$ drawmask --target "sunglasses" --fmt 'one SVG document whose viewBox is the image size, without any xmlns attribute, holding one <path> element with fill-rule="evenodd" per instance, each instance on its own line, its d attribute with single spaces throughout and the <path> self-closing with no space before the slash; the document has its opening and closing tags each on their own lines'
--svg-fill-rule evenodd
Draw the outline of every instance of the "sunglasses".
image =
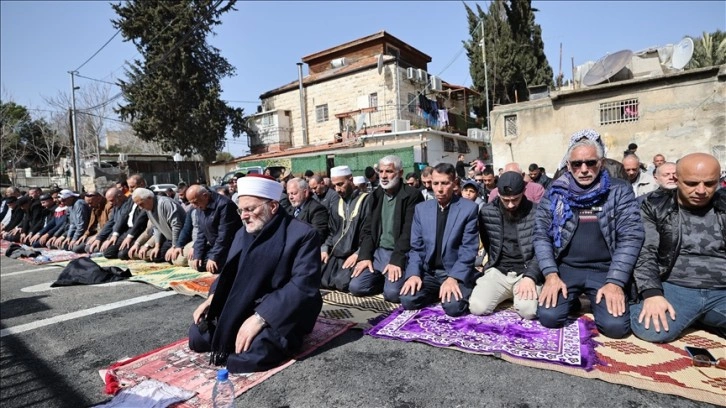
<svg viewBox="0 0 726 408">
<path fill-rule="evenodd" d="M 581 168 L 584 163 L 588 168 L 590 168 L 595 166 L 598 164 L 599 160 L 574 160 L 569 162 L 572 167 L 575 168 Z"/>
<path fill-rule="evenodd" d="M 716 361 L 712 361 L 708 356 L 700 354 L 696 355 L 692 356 L 692 360 L 693 366 L 698 367 L 709 367 L 714 365 L 718 368 L 722 369 L 726 369 L 726 358 L 720 358 Z"/>
</svg>

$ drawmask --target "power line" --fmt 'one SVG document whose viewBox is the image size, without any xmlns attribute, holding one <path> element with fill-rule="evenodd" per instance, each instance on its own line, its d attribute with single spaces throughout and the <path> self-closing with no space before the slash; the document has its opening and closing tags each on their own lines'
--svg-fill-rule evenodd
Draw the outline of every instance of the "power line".
<svg viewBox="0 0 726 408">
<path fill-rule="evenodd" d="M 77 68 L 73 71 L 77 71 L 79 70 L 89 62 L 102 50 L 120 33 L 121 29 L 119 28 L 111 37 L 108 41 L 101 46 L 97 51 Z"/>
<path fill-rule="evenodd" d="M 75 74 L 75 75 L 80 78 L 82 78 L 90 80 L 107 84 L 115 86 L 118 86 L 118 84 L 102 80 L 88 77 L 86 76 L 84 76 L 78 73 Z"/>
</svg>

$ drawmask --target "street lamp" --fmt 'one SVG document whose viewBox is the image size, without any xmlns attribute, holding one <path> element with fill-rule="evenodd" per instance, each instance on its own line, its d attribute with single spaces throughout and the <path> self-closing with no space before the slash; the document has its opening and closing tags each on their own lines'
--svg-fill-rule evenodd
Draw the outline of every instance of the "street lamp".
<svg viewBox="0 0 726 408">
<path fill-rule="evenodd" d="M 75 191 L 80 192 L 82 187 L 80 168 L 80 152 L 76 121 L 76 110 L 75 91 L 80 87 L 76 87 L 74 77 L 76 71 L 69 71 L 71 78 L 72 100 L 72 130 L 73 138 L 74 166 Z"/>
<path fill-rule="evenodd" d="M 183 161 L 183 156 L 179 153 L 178 152 L 174 154 L 173 159 L 176 165 L 177 170 L 178 174 L 179 181 L 177 182 L 182 182 L 179 165 L 180 162 Z"/>
</svg>

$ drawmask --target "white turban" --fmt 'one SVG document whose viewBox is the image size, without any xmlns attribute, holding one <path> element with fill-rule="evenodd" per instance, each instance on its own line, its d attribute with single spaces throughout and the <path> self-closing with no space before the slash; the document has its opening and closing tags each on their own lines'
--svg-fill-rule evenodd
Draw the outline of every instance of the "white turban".
<svg viewBox="0 0 726 408">
<path fill-rule="evenodd" d="M 343 165 L 341 166 L 333 167 L 331 170 L 331 177 L 339 177 L 348 176 L 352 175 L 351 169 L 347 165 Z"/>
<path fill-rule="evenodd" d="M 247 176 L 237 180 L 237 185 L 239 196 L 253 196 L 278 201 L 281 197 L 283 188 L 281 184 L 268 176 L 252 174 L 248 174 Z"/>
<path fill-rule="evenodd" d="M 364 184 L 368 182 L 364 176 L 355 176 L 353 179 L 353 183 L 356 185 Z"/>
</svg>

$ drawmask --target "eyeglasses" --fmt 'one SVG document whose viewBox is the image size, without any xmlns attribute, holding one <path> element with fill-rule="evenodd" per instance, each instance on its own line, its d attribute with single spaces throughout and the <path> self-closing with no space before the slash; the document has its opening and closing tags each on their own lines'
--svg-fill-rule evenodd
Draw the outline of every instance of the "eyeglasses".
<svg viewBox="0 0 726 408">
<path fill-rule="evenodd" d="M 726 359 L 720 357 L 716 362 L 710 360 L 708 356 L 700 354 L 697 354 L 692 357 L 693 366 L 698 367 L 709 367 L 714 364 L 718 368 L 722 369 L 726 369 Z"/>
<path fill-rule="evenodd" d="M 599 162 L 599 160 L 574 160 L 569 162 L 572 167 L 577 169 L 581 168 L 584 163 L 588 168 L 590 168 L 596 166 Z"/>
<path fill-rule="evenodd" d="M 270 200 L 267 200 L 255 206 L 244 208 L 239 208 L 237 209 L 237 213 L 241 216 L 246 213 L 250 213 L 251 214 L 253 213 L 259 208 L 270 202 Z"/>
</svg>

